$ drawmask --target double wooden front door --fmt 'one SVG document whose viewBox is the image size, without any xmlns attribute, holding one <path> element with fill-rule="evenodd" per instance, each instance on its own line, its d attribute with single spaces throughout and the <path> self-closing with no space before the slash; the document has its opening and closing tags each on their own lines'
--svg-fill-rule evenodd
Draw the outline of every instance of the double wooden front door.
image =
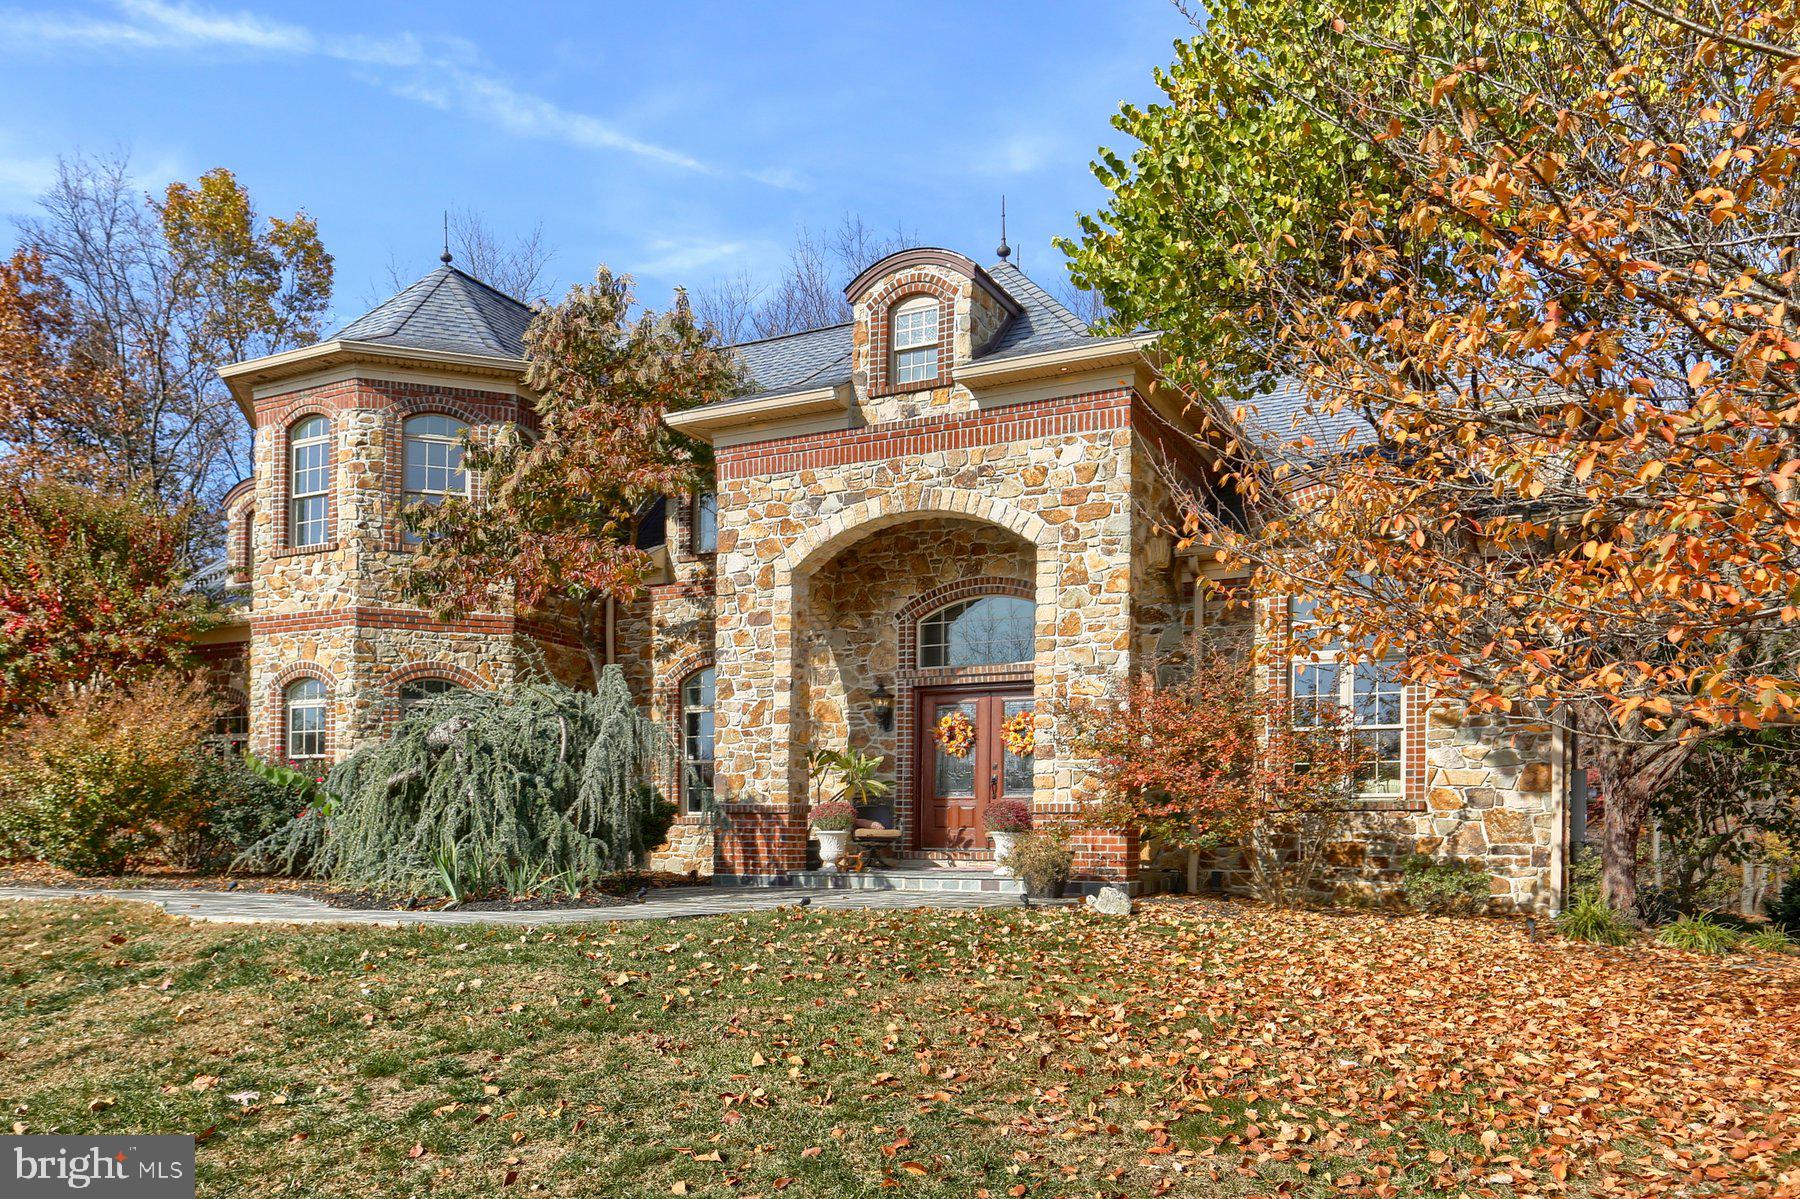
<svg viewBox="0 0 1800 1199">
<path fill-rule="evenodd" d="M 919 721 L 917 732 L 920 849 L 987 849 L 986 807 L 1001 795 L 1030 800 L 1033 789 L 1033 757 L 1011 753 L 1005 746 L 1000 727 L 1007 719 L 1034 706 L 1029 688 L 989 689 L 922 691 L 918 705 Z M 976 731 L 972 745 L 962 757 L 949 753 L 935 734 L 944 715 L 959 710 L 967 716 Z"/>
</svg>

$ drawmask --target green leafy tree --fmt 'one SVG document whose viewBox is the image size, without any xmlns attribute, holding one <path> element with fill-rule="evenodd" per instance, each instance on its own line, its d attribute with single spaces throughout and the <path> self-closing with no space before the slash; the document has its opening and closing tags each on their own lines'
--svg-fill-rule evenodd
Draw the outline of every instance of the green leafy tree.
<svg viewBox="0 0 1800 1199">
<path fill-rule="evenodd" d="M 539 311 L 526 334 L 527 383 L 535 395 L 533 428 L 469 444 L 463 461 L 479 481 L 472 496 L 409 511 L 405 516 L 422 541 L 403 586 L 415 602 L 450 611 L 492 607 L 499 599 L 496 580 L 511 583 L 516 604 L 551 611 L 572 623 L 598 684 L 605 662 L 605 615 L 608 602 L 629 599 L 640 590 L 651 558 L 633 542 L 643 505 L 659 495 L 677 495 L 703 485 L 711 471 L 710 448 L 670 429 L 662 419 L 667 412 L 731 397 L 743 386 L 735 362 L 710 331 L 697 324 L 683 292 L 667 312 L 635 314 L 631 280 L 600 268 L 592 285 L 574 287 L 561 303 Z"/>
</svg>

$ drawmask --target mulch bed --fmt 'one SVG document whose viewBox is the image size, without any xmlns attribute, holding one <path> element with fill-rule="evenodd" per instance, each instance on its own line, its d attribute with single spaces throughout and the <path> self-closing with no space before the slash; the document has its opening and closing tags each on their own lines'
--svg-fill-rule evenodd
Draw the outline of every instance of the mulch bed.
<svg viewBox="0 0 1800 1199">
<path fill-rule="evenodd" d="M 700 883 L 698 876 L 652 873 L 627 876 L 576 896 L 550 895 L 512 899 L 501 896 L 469 900 L 454 906 L 442 897 L 406 895 L 331 885 L 305 878 L 247 873 L 202 873 L 151 864 L 117 876 L 85 876 L 41 863 L 27 862 L 0 865 L 0 886 L 28 886 L 70 889 L 165 889 L 295 894 L 348 910 L 438 910 L 452 907 L 462 911 L 547 911 L 620 905 L 636 901 L 638 892 Z"/>
</svg>

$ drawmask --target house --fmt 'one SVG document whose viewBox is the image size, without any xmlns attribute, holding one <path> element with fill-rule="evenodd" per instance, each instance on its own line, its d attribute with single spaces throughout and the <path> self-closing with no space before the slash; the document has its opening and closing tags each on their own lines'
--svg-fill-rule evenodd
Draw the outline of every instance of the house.
<svg viewBox="0 0 1800 1199">
<path fill-rule="evenodd" d="M 716 489 L 652 511 L 639 535 L 660 572 L 643 598 L 613 611 L 607 653 L 674 736 L 686 769 L 670 774 L 683 813 L 656 863 L 729 881 L 758 881 L 808 868 L 806 749 L 851 746 L 884 756 L 895 788 L 888 817 L 910 858 L 949 865 L 987 858 L 983 811 L 1002 795 L 1029 799 L 1038 820 L 1080 816 L 1096 789 L 1085 763 L 1059 733 L 1051 700 L 1104 694 L 1134 674 L 1177 660 L 1207 610 L 1199 581 L 1220 571 L 1203 555 L 1178 552 L 1163 531 L 1175 486 L 1202 481 L 1212 468 L 1182 408 L 1146 367 L 1143 338 L 1095 336 L 1005 256 L 985 267 L 951 250 L 918 247 L 873 262 L 847 286 L 852 322 L 735 347 L 753 387 L 746 395 L 672 414 L 668 423 L 715 447 Z M 230 570 L 249 595 L 240 618 L 201 648 L 240 698 L 244 738 L 264 756 L 330 760 L 384 731 L 411 703 L 449 687 L 494 687 L 535 668 L 575 682 L 588 674 L 570 636 L 542 615 L 508 609 L 442 619 L 402 603 L 396 586 L 409 552 L 399 508 L 467 488 L 459 440 L 534 419 L 521 359 L 530 310 L 446 264 L 320 344 L 234 365 L 222 373 L 255 431 L 256 471 L 230 502 Z M 1301 663 L 1275 681 L 1344 700 L 1380 758 L 1357 801 L 1358 838 L 1333 850 L 1347 876 L 1377 874 L 1418 845 L 1480 858 L 1494 874 L 1500 904 L 1545 907 L 1557 902 L 1566 839 L 1567 748 L 1547 726 L 1475 723 L 1380 674 Z M 1085 829 L 1076 835 L 1078 880 L 1148 889 L 1183 883 L 1193 866 L 1124 830 Z M 975 732 L 970 753 L 950 754 L 932 731 L 950 713 L 962 713 Z M 1231 882 L 1231 861 L 1201 863 L 1207 881 Z"/>
</svg>

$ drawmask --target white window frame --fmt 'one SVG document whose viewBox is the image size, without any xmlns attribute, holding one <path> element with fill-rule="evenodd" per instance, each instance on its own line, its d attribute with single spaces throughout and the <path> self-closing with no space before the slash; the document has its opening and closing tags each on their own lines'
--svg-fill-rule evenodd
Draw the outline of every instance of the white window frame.
<svg viewBox="0 0 1800 1199">
<path fill-rule="evenodd" d="M 678 782 L 682 813 L 690 815 L 701 813 L 714 790 L 714 768 L 716 760 L 716 667 L 709 665 L 692 672 L 682 679 L 678 691 L 680 754 L 680 775 Z M 709 676 L 709 680 L 702 693 L 711 692 L 712 702 L 702 705 L 690 701 L 690 691 Z M 696 753 L 702 736 L 701 720 L 706 726 L 704 732 L 711 752 L 704 759 Z M 703 780 L 704 797 L 692 786 L 696 778 Z"/>
<path fill-rule="evenodd" d="M 694 499 L 691 512 L 691 534 L 692 552 L 697 555 L 717 553 L 718 517 L 717 494 L 714 490 L 698 493 Z"/>
<path fill-rule="evenodd" d="M 310 414 L 294 422 L 288 429 L 289 505 L 289 547 L 299 549 L 327 544 L 331 538 L 332 426 L 328 417 Z M 304 429 L 313 430 L 315 423 L 318 431 L 300 432 Z M 315 528 L 318 536 L 308 536 Z"/>
<path fill-rule="evenodd" d="M 1377 758 L 1371 774 L 1356 779 L 1355 794 L 1371 798 L 1398 798 L 1404 794 L 1405 782 L 1407 697 L 1405 684 L 1394 675 L 1397 659 L 1347 661 L 1341 658 L 1335 643 L 1293 657 L 1288 677 L 1295 727 L 1310 727 L 1317 723 L 1303 715 L 1326 701 L 1348 714 L 1351 734 L 1359 743 L 1376 746 Z M 1311 601 L 1291 599 L 1289 607 L 1291 627 L 1298 628 L 1310 622 Z M 1374 719 L 1383 692 L 1392 695 L 1393 720 Z M 1393 755 L 1381 755 L 1378 743 L 1386 734 L 1392 734 Z M 1330 684 L 1309 681 L 1309 676 L 1330 672 Z"/>
<path fill-rule="evenodd" d="M 454 417 L 441 413 L 416 413 L 406 417 L 402 424 L 402 475 L 403 503 L 406 507 L 441 504 L 447 497 L 466 498 L 469 493 L 469 477 L 463 466 L 464 440 L 469 426 Z M 414 486 L 414 446 L 427 457 L 435 450 L 442 450 L 445 462 L 422 461 L 418 466 L 424 475 L 419 486 Z M 427 421 L 443 421 L 452 431 L 414 432 L 415 427 L 422 428 Z M 432 486 L 433 472 L 443 474 L 443 486 Z M 418 538 L 409 530 L 406 537 L 413 542 Z"/>
<path fill-rule="evenodd" d="M 923 295 L 899 301 L 889 312 L 891 350 L 890 381 L 895 386 L 923 383 L 937 379 L 939 372 L 941 305 L 939 300 Z"/>
<path fill-rule="evenodd" d="M 444 676 L 429 675 L 407 679 L 399 685 L 396 693 L 400 719 L 404 719 L 414 707 L 451 692 L 463 689 L 463 685 L 455 680 Z M 408 695 L 409 689 L 415 693 L 434 684 L 442 684 L 442 686 L 421 694 Z"/>
<path fill-rule="evenodd" d="M 323 759 L 329 753 L 329 689 L 322 680 L 308 676 L 290 682 L 283 690 L 283 727 L 284 749 L 289 760 L 300 761 Z M 301 712 L 312 714 L 303 725 L 295 718 Z M 313 739 L 309 746 L 301 739 Z"/>
</svg>

